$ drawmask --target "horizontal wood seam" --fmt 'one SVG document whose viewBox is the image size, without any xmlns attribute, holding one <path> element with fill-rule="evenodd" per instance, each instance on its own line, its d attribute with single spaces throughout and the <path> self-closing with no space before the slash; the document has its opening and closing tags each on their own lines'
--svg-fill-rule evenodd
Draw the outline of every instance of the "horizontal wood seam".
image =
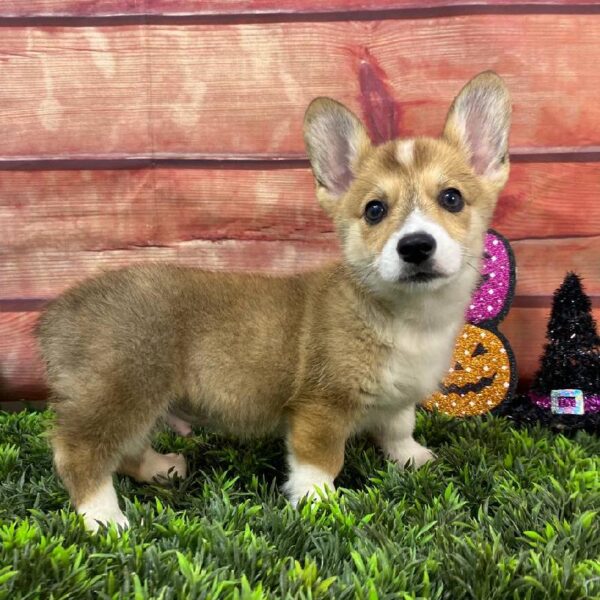
<svg viewBox="0 0 600 600">
<path fill-rule="evenodd" d="M 305 154 L 214 154 L 192 153 L 180 154 L 164 153 L 153 154 L 123 154 L 60 156 L 28 156 L 0 157 L 0 170 L 90 170 L 148 168 L 146 167 L 166 168 L 177 167 L 221 169 L 292 169 L 308 168 L 309 164 Z M 580 147 L 513 148 L 509 157 L 513 163 L 536 163 L 559 162 L 563 163 L 584 162 L 600 162 L 600 146 L 584 146 Z"/>
<path fill-rule="evenodd" d="M 523 2 L 507 5 L 503 4 L 473 5 L 469 4 L 448 6 L 382 8 L 367 9 L 363 8 L 336 9 L 328 10 L 326 6 L 321 9 L 312 7 L 304 11 L 296 9 L 280 9 L 272 8 L 260 11 L 250 9 L 227 12 L 205 11 L 201 10 L 183 13 L 156 13 L 140 11 L 128 14 L 122 13 L 100 13 L 96 15 L 42 14 L 25 16 L 5 14 L 0 13 L 0 27 L 52 27 L 59 26 L 72 27 L 138 25 L 235 24 L 256 23 L 310 22 L 407 20 L 479 15 L 578 14 L 600 14 L 600 6 L 592 4 L 580 4 L 558 5 L 553 3 L 537 4 Z"/>
<path fill-rule="evenodd" d="M 511 243 L 520 242 L 534 242 L 544 240 L 542 241 L 563 240 L 587 240 L 585 239 L 594 240 L 600 238 L 600 231 L 598 235 L 551 235 L 547 236 L 539 235 L 529 235 L 526 237 L 521 236 L 519 237 L 512 237 L 511 235 L 510 241 Z"/>
</svg>

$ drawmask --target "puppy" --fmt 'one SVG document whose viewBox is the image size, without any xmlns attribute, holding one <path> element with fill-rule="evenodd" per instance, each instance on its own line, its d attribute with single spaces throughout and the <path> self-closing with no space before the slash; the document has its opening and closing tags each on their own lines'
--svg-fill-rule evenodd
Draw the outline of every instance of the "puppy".
<svg viewBox="0 0 600 600">
<path fill-rule="evenodd" d="M 319 487 L 332 489 L 343 464 L 345 443 L 355 433 L 369 431 L 388 457 L 402 467 L 409 463 L 417 467 L 432 459 L 432 453 L 412 438 L 416 406 L 435 390 L 447 369 L 470 295 L 477 283 L 484 236 L 500 191 L 508 178 L 509 95 L 500 77 L 488 71 L 471 80 L 453 101 L 441 137 L 404 139 L 373 146 L 360 120 L 340 103 L 323 97 L 312 101 L 305 115 L 304 135 L 321 205 L 334 222 L 344 256 L 340 262 L 310 273 L 287 277 L 216 273 L 166 264 L 135 266 L 102 274 L 73 287 L 48 306 L 37 327 L 56 415 L 52 439 L 55 466 L 87 528 L 110 522 L 127 526 L 111 480 L 115 471 L 145 481 L 187 472 L 183 456 L 158 454 L 150 446 L 150 435 L 160 420 L 167 420 L 187 434 L 190 424 L 206 426 L 236 436 L 285 435 L 290 473 L 283 489 L 293 504 Z"/>
</svg>

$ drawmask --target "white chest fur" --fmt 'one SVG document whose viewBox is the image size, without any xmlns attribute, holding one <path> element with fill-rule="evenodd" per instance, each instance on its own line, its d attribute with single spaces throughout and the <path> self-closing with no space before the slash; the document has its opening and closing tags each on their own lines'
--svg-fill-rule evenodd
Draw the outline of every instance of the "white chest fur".
<svg viewBox="0 0 600 600">
<path fill-rule="evenodd" d="M 404 323 L 398 323 L 392 341 L 387 351 L 383 353 L 383 359 L 377 377 L 377 404 L 381 406 L 402 405 L 421 402 L 433 392 L 442 379 L 450 364 L 455 339 L 459 324 L 453 323 L 437 328 L 420 329 Z"/>
<path fill-rule="evenodd" d="M 464 308 L 468 299 L 469 282 L 461 282 L 460 286 L 447 290 L 435 296 L 424 295 L 400 306 L 396 316 L 383 322 L 376 333 L 380 341 L 380 352 L 374 370 L 364 388 L 363 402 L 377 411 L 386 411 L 421 402 L 434 392 L 450 365 L 456 337 L 463 321 Z"/>
</svg>

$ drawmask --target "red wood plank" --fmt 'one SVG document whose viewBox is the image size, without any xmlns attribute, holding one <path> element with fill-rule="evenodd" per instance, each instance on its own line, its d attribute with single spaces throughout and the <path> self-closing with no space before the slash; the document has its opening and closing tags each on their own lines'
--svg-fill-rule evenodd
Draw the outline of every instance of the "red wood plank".
<svg viewBox="0 0 600 600">
<path fill-rule="evenodd" d="M 512 165 L 509 181 L 498 203 L 493 224 L 498 230 L 511 239 L 579 237 L 599 235 L 600 231 L 600 203 L 597 198 L 600 187 L 600 169 L 598 163 L 526 163 Z"/>
<path fill-rule="evenodd" d="M 163 15 L 226 16 L 277 15 L 296 14 L 300 15 L 313 14 L 349 13 L 347 17 L 351 18 L 357 13 L 387 11 L 409 11 L 433 9 L 444 10 L 460 8 L 465 10 L 489 7 L 502 7 L 515 9 L 530 10 L 534 7 L 570 7 L 593 6 L 597 0 L 531 0 L 525 1 L 497 0 L 330 0 L 325 3 L 319 0 L 226 0 L 140 0 L 30 0 L 26 3 L 21 0 L 4 0 L 0 6 L 0 17 L 25 16 L 79 16 L 144 15 Z"/>
<path fill-rule="evenodd" d="M 113 28 L 3 27 L 0 36 L 0 96 L 2 137 L 0 141 L 0 156 L 28 155 L 33 157 L 60 155 L 88 156 L 97 154 L 142 153 L 150 151 L 150 92 L 144 28 L 137 26 L 123 26 Z"/>
<path fill-rule="evenodd" d="M 47 391 L 44 382 L 44 371 L 36 341 L 33 336 L 33 328 L 39 314 L 34 312 L 24 313 L 17 313 L 6 312 L 0 314 L 0 402 L 23 399 L 34 400 L 45 398 Z"/>
<path fill-rule="evenodd" d="M 182 155 L 303 156 L 301 129 L 303 111 L 314 96 L 325 94 L 339 98 L 368 120 L 373 137 L 380 140 L 391 135 L 438 134 L 450 100 L 467 79 L 482 69 L 493 68 L 506 77 L 515 101 L 512 147 L 600 147 L 600 105 L 588 100 L 599 96 L 600 15 L 483 15 L 378 21 L 168 25 L 103 27 L 4 27 L 0 39 L 0 104 L 3 108 L 0 157 L 73 157 L 143 155 L 177 156 Z"/>
<path fill-rule="evenodd" d="M 599 58 L 600 17 L 564 15 L 506 16 L 499 20 L 496 16 L 483 16 L 374 22 L 269 24 L 240 26 L 153 27 L 149 40 L 152 65 L 159 72 L 169 63 L 168 80 L 173 84 L 153 87 L 155 138 L 157 150 L 176 153 L 188 150 L 223 153 L 235 148 L 236 152 L 303 153 L 301 130 L 303 112 L 309 100 L 316 95 L 331 95 L 345 102 L 369 122 L 372 136 L 378 141 L 396 135 L 439 134 L 449 103 L 463 83 L 479 71 L 492 67 L 505 77 L 515 100 L 512 136 L 512 146 L 599 145 L 600 109 L 587 100 L 600 93 L 600 76 L 594 75 Z M 220 60 L 207 60 L 207 46 Z M 180 93 L 172 93 L 179 84 Z"/>
<path fill-rule="evenodd" d="M 0 402 L 15 400 L 37 400 L 45 397 L 46 391 L 42 367 L 36 342 L 31 332 L 38 315 L 37 311 L 28 313 L 0 313 Z M 545 339 L 545 332 L 549 312 L 549 308 L 513 308 L 500 328 L 508 338 L 516 354 L 520 374 L 521 386 L 526 386 L 531 380 L 537 368 Z M 595 308 L 594 313 L 596 321 L 600 323 L 600 308 Z"/>
<path fill-rule="evenodd" d="M 6 18 L 17 17 L 41 17 L 51 16 L 55 17 L 66 16 L 71 17 L 94 16 L 106 16 L 140 14 L 144 12 L 145 0 L 29 0 L 25 2 L 21 0 L 3 0 L 0 4 L 0 17 Z"/>
<path fill-rule="evenodd" d="M 66 251 L 115 249 L 135 246 L 166 245 L 197 239 L 214 240 L 231 239 L 275 241 L 285 239 L 312 240 L 333 231 L 333 225 L 321 210 L 315 198 L 313 181 L 308 169 L 267 170 L 225 169 L 180 169 L 83 171 L 0 171 L 0 227 L 6 233 L 0 242 L 0 247 L 20 252 L 30 249 L 58 249 Z"/>
<path fill-rule="evenodd" d="M 0 230 L 4 231 L 0 244 L 2 251 L 23 252 L 46 249 L 73 252 L 88 250 L 107 250 L 137 246 L 166 245 L 195 239 L 214 240 L 230 239 L 253 240 L 313 240 L 328 236 L 333 230 L 332 224 L 319 207 L 315 198 L 313 181 L 309 169 L 161 168 L 162 169 L 63 171 L 0 171 Z M 509 183 L 498 204 L 494 226 L 511 239 L 554 238 L 595 236 L 600 230 L 600 204 L 597 197 L 600 186 L 600 170 L 596 163 L 528 163 L 513 165 Z"/>
<path fill-rule="evenodd" d="M 455 8 L 474 9 L 478 7 L 504 7 L 529 9 L 533 6 L 548 7 L 564 6 L 569 7 L 598 4 L 593 0 L 534 0 L 530 2 L 510 0 L 331 0 L 324 2 L 317 0 L 229 0 L 225 2 L 218 0 L 211 0 L 200 2 L 196 0 L 147 0 L 145 9 L 154 14 L 180 14 L 185 11 L 191 14 L 250 14 L 273 13 L 277 14 L 288 13 L 296 14 L 315 13 L 344 13 L 401 10 L 410 11 L 428 9 L 450 9 Z"/>
<path fill-rule="evenodd" d="M 331 234 L 311 241 L 293 240 L 223 240 L 219 241 L 197 240 L 174 242 L 166 246 L 133 247 L 129 249 L 71 251 L 67 249 L 43 250 L 36 249 L 5 252 L 0 267 L 0 279 L 2 283 L 2 300 L 53 297 L 75 281 L 98 272 L 102 269 L 119 267 L 131 263 L 155 261 L 180 263 L 214 270 L 255 271 L 274 273 L 289 273 L 314 268 L 339 257 L 338 244 Z M 585 279 L 588 292 L 593 295 L 600 295 L 600 237 L 588 238 L 528 240 L 513 243 L 519 269 L 517 291 L 522 296 L 549 296 L 560 283 L 568 270 L 575 270 Z"/>
<path fill-rule="evenodd" d="M 521 296 L 549 295 L 559 286 L 567 272 L 572 270 L 578 273 L 584 278 L 587 292 L 593 295 L 600 295 L 600 235 L 599 237 L 532 240 L 520 240 L 512 243 L 518 269 L 516 293 Z"/>
<path fill-rule="evenodd" d="M 103 268 L 144 260 L 176 260 L 216 269 L 257 269 L 276 273 L 314 267 L 338 254 L 332 224 L 317 205 L 309 172 L 304 169 L 266 170 L 220 170 L 160 169 L 125 171 L 48 171 L 0 172 L 0 228 L 2 232 L 0 274 L 3 283 L 0 296 L 4 300 L 53 296 L 75 280 Z M 600 294 L 600 206 L 597 201 L 598 171 L 594 164 L 560 164 L 516 164 L 506 195 L 501 199 L 494 225 L 513 242 L 519 268 L 518 294 L 525 296 L 550 295 L 568 269 L 575 269 L 590 281 L 590 293 Z M 577 207 L 572 209 L 573 182 L 577 182 Z"/>
<path fill-rule="evenodd" d="M 66 287 L 87 276 L 97 273 L 106 268 L 114 268 L 140 262 L 172 262 L 214 270 L 241 271 L 251 271 L 287 274 L 316 267 L 338 256 L 337 243 L 331 238 L 308 242 L 293 240 L 276 241 L 236 240 L 209 241 L 205 240 L 193 240 L 173 243 L 167 246 L 132 247 L 131 249 L 70 251 L 66 250 L 33 250 L 29 252 L 5 253 L 0 266 L 0 279 L 3 283 L 1 292 L 4 299 L 49 298 L 63 291 Z"/>
</svg>

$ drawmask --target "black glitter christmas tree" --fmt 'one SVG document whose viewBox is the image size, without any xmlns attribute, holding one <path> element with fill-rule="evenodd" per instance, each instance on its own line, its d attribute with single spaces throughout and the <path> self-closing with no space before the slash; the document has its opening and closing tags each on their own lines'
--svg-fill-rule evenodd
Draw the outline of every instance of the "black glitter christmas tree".
<svg viewBox="0 0 600 600">
<path fill-rule="evenodd" d="M 593 316 L 590 298 L 585 294 L 580 277 L 572 272 L 567 274 L 562 284 L 554 294 L 552 308 L 546 335 L 547 340 L 538 370 L 529 392 L 515 397 L 512 402 L 505 405 L 497 412 L 520 425 L 531 425 L 538 423 L 567 434 L 582 429 L 592 433 L 600 434 L 600 339 Z M 552 410 L 551 396 L 554 390 L 580 390 L 584 401 L 585 414 L 555 414 Z"/>
<path fill-rule="evenodd" d="M 583 291 L 580 277 L 572 272 L 567 274 L 562 284 L 554 294 L 553 304 L 546 335 L 547 340 L 539 369 L 531 387 L 532 391 L 542 394 L 550 394 L 552 390 L 568 388 L 580 389 L 586 394 L 600 394 L 600 340 L 592 314 L 592 307 L 590 299 Z"/>
</svg>

